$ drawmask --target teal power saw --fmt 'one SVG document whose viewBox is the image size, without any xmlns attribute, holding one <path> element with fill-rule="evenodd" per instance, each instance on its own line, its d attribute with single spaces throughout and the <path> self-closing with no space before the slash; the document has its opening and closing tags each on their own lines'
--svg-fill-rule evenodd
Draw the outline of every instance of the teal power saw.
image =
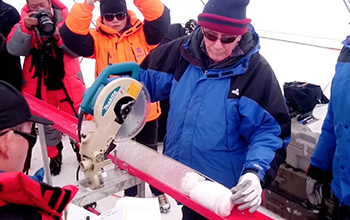
<svg viewBox="0 0 350 220">
<path fill-rule="evenodd" d="M 118 142 L 131 139 L 136 136 L 145 124 L 149 114 L 150 108 L 150 100 L 148 92 L 142 83 L 135 79 L 139 73 L 139 66 L 133 62 L 123 63 L 110 65 L 104 68 L 93 84 L 84 94 L 83 100 L 81 104 L 81 111 L 79 117 L 78 131 L 81 142 L 81 146 L 80 153 L 82 157 L 80 168 L 84 173 L 85 177 L 90 188 L 95 189 L 101 187 L 103 183 L 102 171 L 104 166 L 112 162 L 105 157 L 115 148 L 114 142 Z M 84 133 L 80 132 L 83 119 L 85 114 L 89 114 L 93 116 L 93 128 Z"/>
</svg>

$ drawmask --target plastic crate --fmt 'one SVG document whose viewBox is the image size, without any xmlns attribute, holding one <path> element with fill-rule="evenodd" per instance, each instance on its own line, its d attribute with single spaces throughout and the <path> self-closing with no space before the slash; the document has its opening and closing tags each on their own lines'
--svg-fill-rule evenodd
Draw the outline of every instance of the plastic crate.
<svg viewBox="0 0 350 220">
<path fill-rule="evenodd" d="M 307 177 L 304 171 L 294 169 L 294 168 L 284 163 L 280 166 L 277 176 L 275 180 L 274 180 L 269 188 L 291 196 L 292 197 L 300 203 L 306 203 L 308 199 L 306 193 L 306 183 Z"/>
<path fill-rule="evenodd" d="M 287 148 L 287 154 L 286 163 L 291 166 L 297 169 L 302 169 L 300 170 L 306 171 L 310 163 L 310 159 L 312 155 L 319 137 L 319 134 L 313 132 L 309 129 L 307 125 L 300 124 L 295 118 L 292 119 L 291 134 L 291 140 Z"/>
<path fill-rule="evenodd" d="M 265 202 L 264 206 L 269 210 L 270 210 L 284 218 L 288 220 L 318 220 L 319 218 L 319 211 L 317 210 L 310 210 L 305 207 L 292 199 L 288 198 L 284 195 L 278 192 L 271 190 L 265 190 Z"/>
</svg>

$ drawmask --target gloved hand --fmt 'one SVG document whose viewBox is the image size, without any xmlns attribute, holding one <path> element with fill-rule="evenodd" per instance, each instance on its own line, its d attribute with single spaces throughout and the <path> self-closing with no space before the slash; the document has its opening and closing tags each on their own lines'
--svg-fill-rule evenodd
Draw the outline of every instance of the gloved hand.
<svg viewBox="0 0 350 220">
<path fill-rule="evenodd" d="M 39 181 L 43 181 L 44 177 L 44 170 L 45 169 L 41 168 L 40 169 L 36 171 L 36 172 L 33 176 L 29 176 L 32 180 Z"/>
<path fill-rule="evenodd" d="M 256 211 L 260 205 L 261 203 L 261 199 L 262 189 L 259 178 L 256 174 L 248 172 L 240 177 L 239 181 L 237 185 L 231 189 L 232 194 L 231 199 L 233 202 L 233 204 L 243 204 L 238 207 L 238 210 L 243 210 L 249 208 L 249 212 L 252 213 Z"/>
<path fill-rule="evenodd" d="M 306 181 L 306 193 L 309 200 L 311 204 L 316 205 L 320 205 L 322 201 L 322 183 L 310 177 L 308 177 Z"/>
</svg>

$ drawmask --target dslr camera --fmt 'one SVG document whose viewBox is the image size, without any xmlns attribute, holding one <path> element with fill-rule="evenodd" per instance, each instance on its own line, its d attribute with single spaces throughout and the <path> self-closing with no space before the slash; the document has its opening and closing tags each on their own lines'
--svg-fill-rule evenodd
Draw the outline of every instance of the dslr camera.
<svg viewBox="0 0 350 220">
<path fill-rule="evenodd" d="M 38 25 L 35 27 L 39 30 L 40 36 L 45 37 L 51 37 L 54 33 L 56 28 L 54 24 L 51 19 L 51 13 L 42 8 L 40 9 L 39 9 L 37 13 L 33 14 L 31 17 L 37 18 L 38 22 Z"/>
</svg>

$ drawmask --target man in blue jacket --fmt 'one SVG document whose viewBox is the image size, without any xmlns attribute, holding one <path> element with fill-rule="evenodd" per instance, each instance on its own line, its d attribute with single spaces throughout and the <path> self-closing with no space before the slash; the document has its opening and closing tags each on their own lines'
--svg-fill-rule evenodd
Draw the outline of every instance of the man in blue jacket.
<svg viewBox="0 0 350 220">
<path fill-rule="evenodd" d="M 202 13 L 198 16 L 198 26 L 189 37 L 183 37 L 160 46 L 151 52 L 141 65 L 139 80 L 145 84 L 149 91 L 152 101 L 170 98 L 170 107 L 167 125 L 167 132 L 164 142 L 166 155 L 198 171 L 229 188 L 234 192 L 232 199 L 235 204 L 243 204 L 238 207 L 239 210 L 248 208 L 251 213 L 260 206 L 262 188 L 268 186 L 275 177 L 279 166 L 284 160 L 286 156 L 286 148 L 290 139 L 290 128 L 291 124 L 287 108 L 277 80 L 272 69 L 265 59 L 259 53 L 259 38 L 250 25 L 250 19 L 246 19 L 246 10 L 249 0 L 239 0 L 229 1 L 209 0 Z M 185 206 L 182 209 L 184 219 L 206 219 Z"/>
<path fill-rule="evenodd" d="M 310 202 L 315 205 L 321 204 L 322 200 L 321 186 L 325 183 L 331 183 L 331 188 L 334 195 L 334 204 L 333 219 L 338 220 L 350 220 L 350 128 L 350 119 L 349 115 L 350 109 L 350 102 L 349 98 L 350 92 L 350 35 L 343 43 L 344 46 L 341 52 L 336 65 L 336 72 L 333 79 L 331 89 L 331 95 L 327 114 L 322 128 L 322 132 L 320 136 L 311 160 L 307 173 L 309 177 L 307 181 L 307 192 Z"/>
</svg>

